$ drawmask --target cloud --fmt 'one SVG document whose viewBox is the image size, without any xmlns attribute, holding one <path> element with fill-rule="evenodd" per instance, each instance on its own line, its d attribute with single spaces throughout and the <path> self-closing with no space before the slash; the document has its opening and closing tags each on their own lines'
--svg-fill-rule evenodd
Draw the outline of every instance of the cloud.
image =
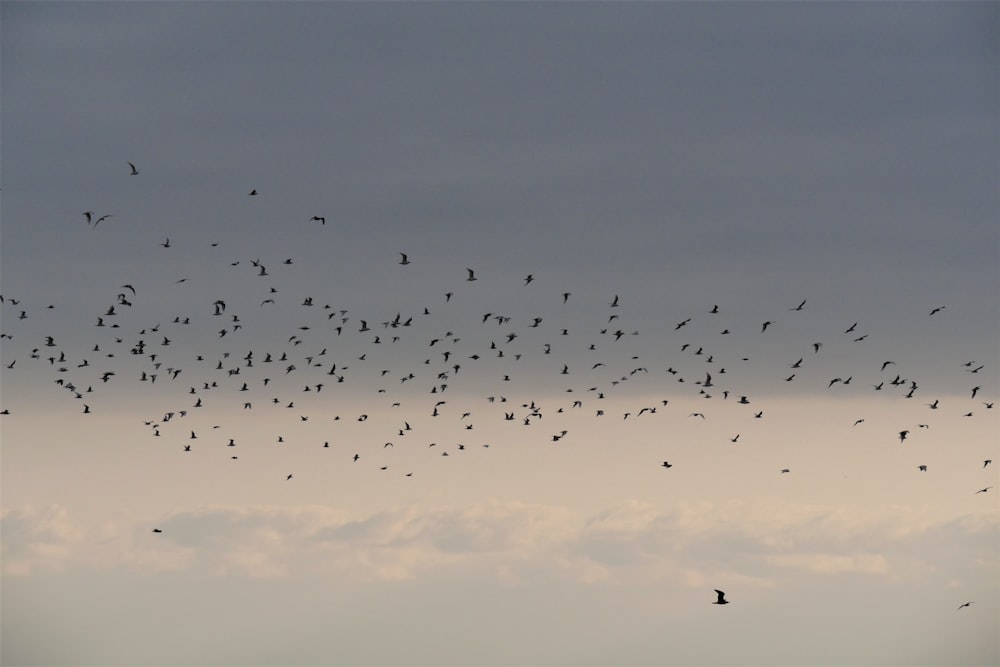
<svg viewBox="0 0 1000 667">
<path fill-rule="evenodd" d="M 63 506 L 9 508 L 3 512 L 3 571 L 6 576 L 27 576 L 39 573 L 124 568 L 141 575 L 167 571 L 196 572 L 222 577 L 287 578 L 324 574 L 343 576 L 355 582 L 401 581 L 450 573 L 486 576 L 509 586 L 556 580 L 587 584 L 633 585 L 639 582 L 670 580 L 698 588 L 719 581 L 739 581 L 749 586 L 768 587 L 776 580 L 796 573 L 822 576 L 851 575 L 905 578 L 928 575 L 948 563 L 976 563 L 997 528 L 997 516 L 988 513 L 951 517 L 910 507 L 839 507 L 759 501 L 682 503 L 668 508 L 631 500 L 588 515 L 560 506 L 493 500 L 466 506 L 396 506 L 363 516 L 321 506 L 208 507 L 177 511 L 158 523 L 163 533 L 152 534 L 146 521 L 106 521 L 85 525 Z"/>
</svg>

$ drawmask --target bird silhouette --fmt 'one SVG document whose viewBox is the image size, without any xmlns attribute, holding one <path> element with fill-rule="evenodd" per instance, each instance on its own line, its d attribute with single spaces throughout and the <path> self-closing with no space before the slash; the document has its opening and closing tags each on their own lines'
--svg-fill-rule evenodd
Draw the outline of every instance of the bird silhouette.
<svg viewBox="0 0 1000 667">
<path fill-rule="evenodd" d="M 717 594 L 717 600 L 712 604 L 724 605 L 729 603 L 729 601 L 725 599 L 725 594 L 722 590 L 715 589 L 715 593 Z"/>
</svg>

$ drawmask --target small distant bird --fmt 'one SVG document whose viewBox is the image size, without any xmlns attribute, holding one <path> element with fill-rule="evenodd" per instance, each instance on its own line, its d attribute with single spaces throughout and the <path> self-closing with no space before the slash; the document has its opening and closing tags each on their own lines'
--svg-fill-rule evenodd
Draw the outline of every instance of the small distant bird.
<svg viewBox="0 0 1000 667">
<path fill-rule="evenodd" d="M 155 528 L 151 530 L 154 533 L 162 533 L 162 530 L 158 528 Z"/>
<path fill-rule="evenodd" d="M 286 478 L 286 481 L 291 480 L 293 478 L 293 474 L 288 474 Z"/>
<path fill-rule="evenodd" d="M 974 494 L 985 493 L 992 488 L 994 488 L 992 486 L 988 486 L 978 491 Z"/>
<path fill-rule="evenodd" d="M 662 462 L 661 467 L 670 469 L 673 466 L 667 461 L 663 461 L 663 464 Z"/>
<path fill-rule="evenodd" d="M 790 469 L 786 468 L 783 469 L 779 472 L 783 474 L 790 473 Z"/>
<path fill-rule="evenodd" d="M 138 175 L 139 173 L 136 167 L 133 163 L 129 162 L 128 162 L 131 172 L 130 170 L 130 175 Z"/>
<path fill-rule="evenodd" d="M 312 216 L 309 221 L 314 221 L 319 222 L 322 224 L 320 225 L 325 225 L 326 220 L 324 216 Z M 250 194 L 255 194 L 256 190 L 254 192 Z"/>
<path fill-rule="evenodd" d="M 725 599 L 725 594 L 722 590 L 714 589 L 717 594 L 717 601 L 713 602 L 713 604 L 725 605 L 729 603 L 729 601 Z"/>
<path fill-rule="evenodd" d="M 248 194 L 248 196 L 256 196 L 258 193 L 256 189 L 252 189 Z"/>
<path fill-rule="evenodd" d="M 956 609 L 956 611 L 966 607 L 969 607 L 975 601 L 970 601 L 960 605 L 961 606 Z"/>
<path fill-rule="evenodd" d="M 472 268 L 466 268 L 468 275 L 466 280 L 470 282 L 473 281 L 477 280 L 477 278 Z"/>
<path fill-rule="evenodd" d="M 906 439 L 909 433 L 909 431 L 908 430 L 904 430 L 899 432 L 899 439 L 901 443 Z"/>
<path fill-rule="evenodd" d="M 771 325 L 773 324 L 773 321 L 765 321 L 762 325 L 762 333 Z"/>
<path fill-rule="evenodd" d="M 919 465 L 918 468 L 919 471 L 926 472 L 928 468 L 927 465 Z"/>
<path fill-rule="evenodd" d="M 945 309 L 945 306 L 939 306 L 941 307 L 937 307 L 933 308 L 929 315 L 932 316 L 937 313 Z"/>
<path fill-rule="evenodd" d="M 807 300 L 803 300 L 799 305 L 793 308 L 788 309 L 790 310 L 795 311 L 801 311 L 803 308 Z"/>
<path fill-rule="evenodd" d="M 985 468 L 992 463 L 992 459 L 988 459 L 983 461 L 983 468 Z"/>
<path fill-rule="evenodd" d="M 406 265 L 410 264 L 410 262 L 406 253 L 398 253 L 401 255 L 401 259 L 399 263 L 401 265 Z"/>
</svg>

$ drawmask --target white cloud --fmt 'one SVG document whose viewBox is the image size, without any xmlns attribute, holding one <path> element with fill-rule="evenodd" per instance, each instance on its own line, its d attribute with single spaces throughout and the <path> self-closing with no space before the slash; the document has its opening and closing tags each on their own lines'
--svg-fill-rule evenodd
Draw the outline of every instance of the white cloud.
<svg viewBox="0 0 1000 667">
<path fill-rule="evenodd" d="M 585 583 L 671 580 L 698 587 L 724 580 L 765 587 L 784 570 L 823 576 L 848 573 L 868 576 L 921 577 L 934 570 L 935 558 L 953 558 L 957 550 L 970 562 L 981 559 L 984 540 L 998 525 L 994 513 L 949 517 L 917 508 L 885 506 L 880 508 L 787 504 L 766 501 L 682 504 L 664 509 L 650 503 L 629 501 L 586 516 L 566 507 L 494 500 L 467 506 L 400 506 L 361 516 L 321 506 L 208 507 L 174 512 L 157 523 L 163 532 L 153 535 L 147 521 L 81 523 L 63 506 L 9 508 L 3 511 L 3 571 L 6 576 L 124 567 L 141 574 L 168 571 L 198 571 L 220 576 L 286 578 L 326 572 L 350 577 L 354 581 L 398 581 L 447 571 L 476 572 L 512 586 L 547 578 Z M 949 553 L 937 553 L 932 546 L 947 541 Z"/>
</svg>

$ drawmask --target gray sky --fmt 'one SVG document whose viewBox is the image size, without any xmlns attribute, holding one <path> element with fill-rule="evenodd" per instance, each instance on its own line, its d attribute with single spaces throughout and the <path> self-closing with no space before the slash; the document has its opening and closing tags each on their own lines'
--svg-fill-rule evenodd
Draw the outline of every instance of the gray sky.
<svg viewBox="0 0 1000 667">
<path fill-rule="evenodd" d="M 997 662 L 998 517 L 995 466 L 997 446 L 1000 129 L 999 7 L 994 3 L 3 3 L 0 7 L 3 387 L 3 664 L 984 664 Z M 711 606 L 719 587 L 733 604 Z"/>
</svg>

